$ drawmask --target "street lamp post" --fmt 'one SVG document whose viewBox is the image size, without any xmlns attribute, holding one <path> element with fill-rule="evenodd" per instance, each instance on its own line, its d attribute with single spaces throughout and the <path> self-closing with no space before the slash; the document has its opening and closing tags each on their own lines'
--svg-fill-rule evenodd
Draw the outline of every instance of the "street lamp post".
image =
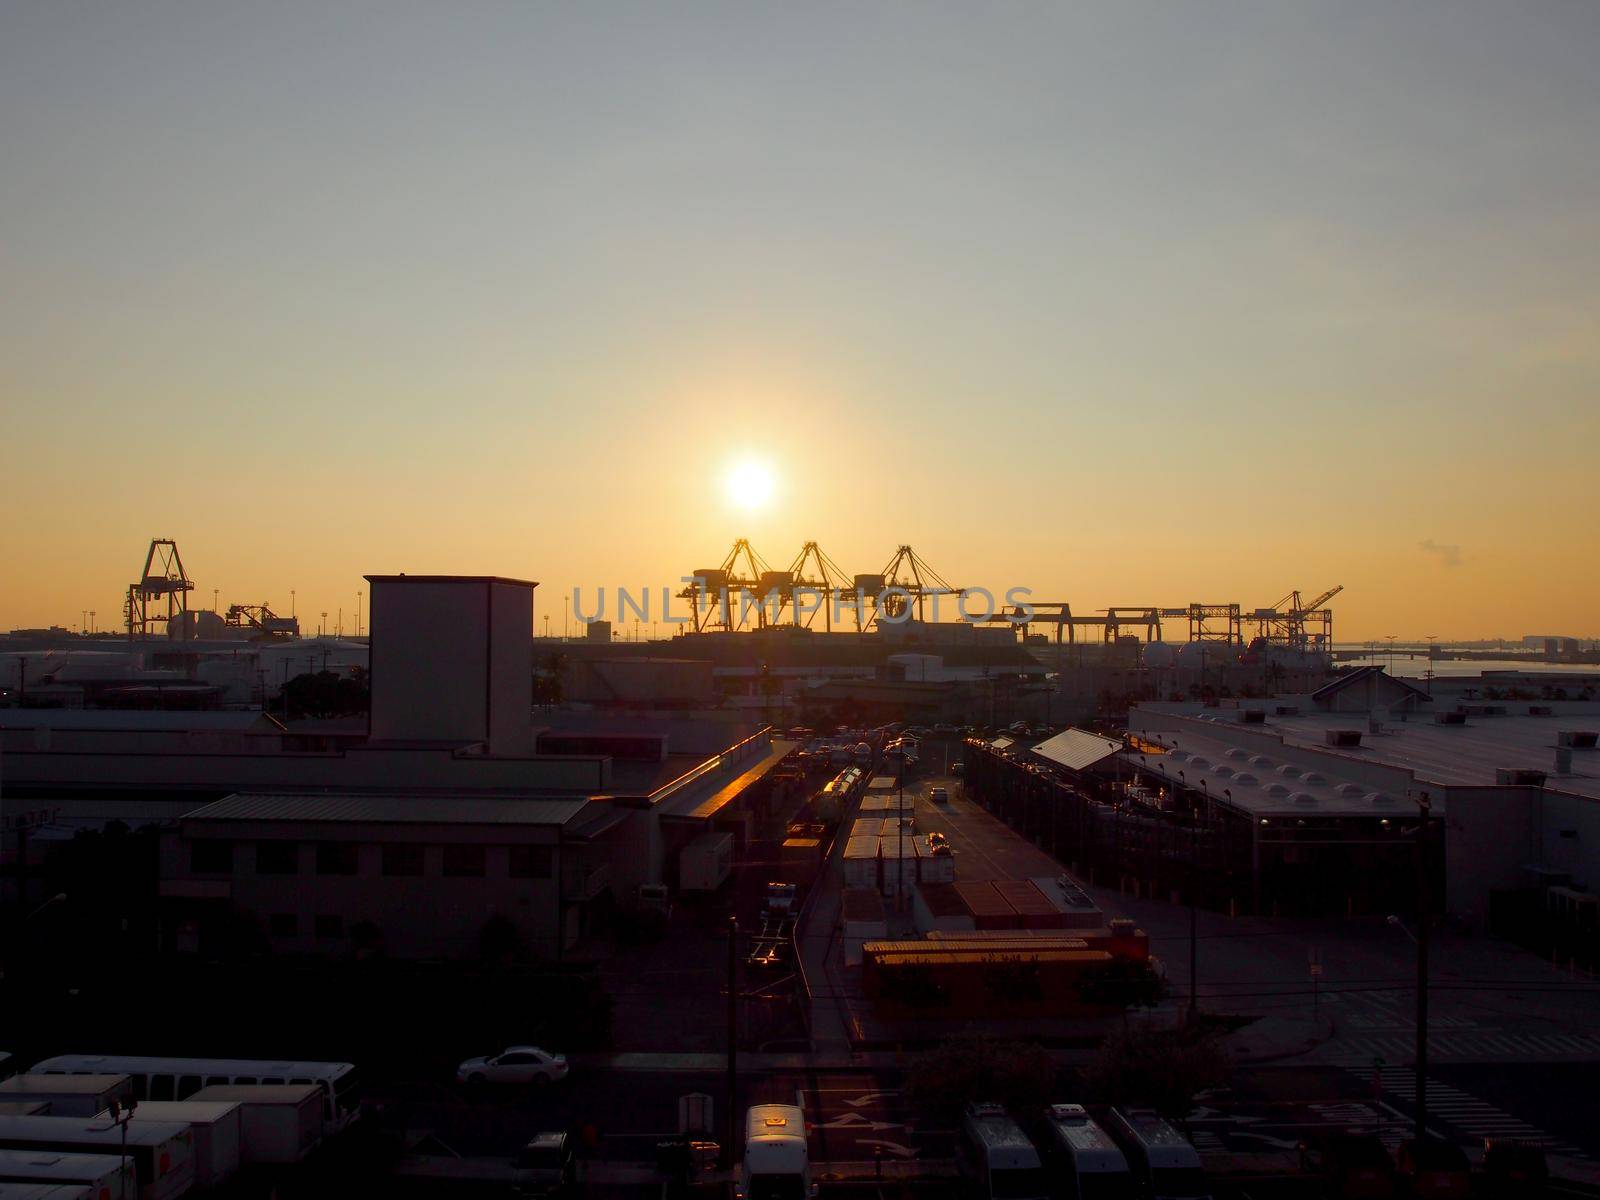
<svg viewBox="0 0 1600 1200">
<path fill-rule="evenodd" d="M 1426 1080 L 1428 1045 L 1428 894 L 1429 886 L 1427 853 L 1429 844 L 1431 806 L 1429 794 L 1423 791 L 1418 797 L 1421 822 L 1418 832 L 1417 853 L 1416 944 L 1417 956 L 1415 1080 L 1415 1137 L 1419 1143 L 1424 1139 L 1426 1123 Z"/>
<path fill-rule="evenodd" d="M 727 1097 L 724 1127 L 725 1133 L 722 1160 L 724 1167 L 731 1167 L 734 1161 L 734 1141 L 737 1130 L 737 969 L 738 925 L 736 917 L 730 916 L 727 925 L 728 947 L 727 980 L 728 997 L 727 1008 Z"/>
</svg>

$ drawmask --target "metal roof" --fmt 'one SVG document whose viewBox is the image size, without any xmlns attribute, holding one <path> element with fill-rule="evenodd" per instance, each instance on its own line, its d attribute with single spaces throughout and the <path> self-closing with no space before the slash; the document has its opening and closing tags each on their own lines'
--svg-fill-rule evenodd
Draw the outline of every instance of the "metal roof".
<svg viewBox="0 0 1600 1200">
<path fill-rule="evenodd" d="M 66 731 L 129 732 L 257 732 L 275 734 L 284 732 L 284 727 L 275 717 L 257 710 L 223 711 L 87 709 L 6 709 L 0 716 L 0 728 L 14 729 L 43 728 Z"/>
<path fill-rule="evenodd" d="M 184 821 L 284 821 L 305 823 L 326 822 L 383 824 L 397 823 L 476 825 L 563 825 L 590 804 L 586 798 L 522 796 L 366 794 L 351 793 L 295 794 L 237 792 L 186 815 Z"/>
<path fill-rule="evenodd" d="M 1123 748 L 1121 741 L 1096 735 L 1080 729 L 1070 728 L 1032 747 L 1031 752 L 1057 765 L 1081 772 L 1119 753 Z"/>
</svg>

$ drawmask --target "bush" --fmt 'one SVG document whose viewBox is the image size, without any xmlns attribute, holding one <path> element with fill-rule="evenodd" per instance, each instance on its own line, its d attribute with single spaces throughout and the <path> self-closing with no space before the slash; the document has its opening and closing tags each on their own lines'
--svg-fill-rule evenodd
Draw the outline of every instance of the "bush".
<svg viewBox="0 0 1600 1200">
<path fill-rule="evenodd" d="M 1003 1041 L 982 1035 L 964 1035 L 947 1040 L 914 1060 L 908 1076 L 908 1092 L 914 1108 L 953 1121 L 967 1103 L 975 1101 L 998 1101 L 1014 1113 L 1028 1114 L 1044 1108 L 1055 1092 L 1056 1074 L 1053 1062 L 1038 1043 Z"/>
<path fill-rule="evenodd" d="M 1097 1099 L 1107 1104 L 1149 1106 L 1169 1119 L 1184 1121 L 1193 1109 L 1195 1097 L 1201 1092 L 1220 1085 L 1227 1079 L 1231 1065 L 1215 1034 L 1204 1030 L 1181 1029 L 1133 1032 L 1125 1031 L 1108 1040 L 1086 1072 L 1086 1082 Z"/>
</svg>

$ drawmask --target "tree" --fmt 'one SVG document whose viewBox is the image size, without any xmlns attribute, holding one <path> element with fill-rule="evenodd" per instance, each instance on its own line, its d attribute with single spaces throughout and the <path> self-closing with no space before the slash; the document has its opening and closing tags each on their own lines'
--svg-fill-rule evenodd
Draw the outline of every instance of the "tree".
<svg viewBox="0 0 1600 1200">
<path fill-rule="evenodd" d="M 1133 1104 L 1150 1107 L 1170 1119 L 1184 1121 L 1192 1110 L 1197 1094 L 1224 1083 L 1231 1065 L 1215 1034 L 1197 1029 L 1166 1029 L 1153 1031 L 1126 1031 L 1108 1040 L 1086 1072 L 1086 1081 L 1098 1100 L 1113 1105 Z"/>
<path fill-rule="evenodd" d="M 325 718 L 366 713 L 370 707 L 370 690 L 364 672 L 355 668 L 348 677 L 327 670 L 299 675 L 289 680 L 284 689 L 288 717 Z"/>
<path fill-rule="evenodd" d="M 1129 958 L 1115 958 L 1105 964 L 1085 971 L 1078 982 L 1079 997 L 1086 1004 L 1116 1009 L 1123 1014 L 1125 1031 L 1127 1026 L 1127 1010 L 1136 1007 L 1152 1009 L 1163 999 L 1169 990 L 1166 980 L 1157 973 L 1148 961 Z"/>
<path fill-rule="evenodd" d="M 1042 1109 L 1055 1093 L 1056 1073 L 1053 1062 L 1037 1043 L 1003 1041 L 979 1034 L 966 1034 L 947 1040 L 914 1060 L 906 1082 L 913 1108 L 954 1121 L 968 1102 L 983 1100 L 998 1101 L 1015 1113 L 1026 1114 Z"/>
</svg>

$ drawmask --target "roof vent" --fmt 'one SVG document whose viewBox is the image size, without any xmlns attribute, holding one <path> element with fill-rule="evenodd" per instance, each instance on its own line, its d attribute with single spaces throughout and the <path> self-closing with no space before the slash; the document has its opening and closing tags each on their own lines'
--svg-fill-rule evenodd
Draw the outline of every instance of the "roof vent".
<svg viewBox="0 0 1600 1200">
<path fill-rule="evenodd" d="M 1240 772 L 1234 781 L 1242 785 L 1253 785 L 1259 783 L 1258 779 L 1255 775 L 1248 772 Z"/>
<path fill-rule="evenodd" d="M 1393 797 L 1385 793 L 1379 792 L 1374 792 L 1366 794 L 1365 799 L 1373 805 L 1391 805 L 1395 802 Z"/>
<path fill-rule="evenodd" d="M 1286 777 L 1294 778 L 1299 777 L 1301 773 L 1299 769 L 1289 764 L 1283 764 L 1276 768 L 1277 774 Z"/>
<path fill-rule="evenodd" d="M 1600 735 L 1593 731 L 1567 730 L 1559 730 L 1557 736 L 1557 746 L 1575 749 L 1595 749 Z"/>
<path fill-rule="evenodd" d="M 1497 768 L 1496 773 L 1496 784 L 1506 786 L 1524 786 L 1543 787 L 1548 774 L 1541 770 L 1522 768 Z"/>
<path fill-rule="evenodd" d="M 1312 771 L 1306 773 L 1303 777 L 1305 782 L 1309 784 L 1321 784 L 1326 782 L 1326 778 L 1318 772 Z"/>
<path fill-rule="evenodd" d="M 1467 713 L 1460 711 L 1442 711 L 1434 714 L 1434 723 L 1441 726 L 1465 726 Z"/>
<path fill-rule="evenodd" d="M 1236 747 L 1228 750 L 1226 757 L 1234 759 L 1246 759 L 1250 757 L 1249 752 L 1241 748 Z"/>
<path fill-rule="evenodd" d="M 1049 1117 L 1053 1120 L 1064 1123 L 1077 1124 L 1086 1124 L 1089 1118 L 1087 1111 L 1082 1105 L 1074 1104 L 1054 1104 L 1049 1107 Z"/>
<path fill-rule="evenodd" d="M 1336 791 L 1340 794 L 1346 796 L 1356 796 L 1362 794 L 1362 789 L 1360 785 L 1348 782 L 1337 786 Z"/>
<path fill-rule="evenodd" d="M 1312 794 L 1305 792 L 1298 792 L 1293 794 L 1292 799 L 1295 804 L 1301 806 L 1314 806 L 1317 802 L 1317 798 Z"/>
<path fill-rule="evenodd" d="M 1275 783 L 1266 788 L 1267 794 L 1277 797 L 1285 796 L 1289 794 L 1289 790 L 1287 786 L 1281 783 Z"/>
<path fill-rule="evenodd" d="M 1273 764 L 1273 760 L 1267 756 L 1258 754 L 1251 757 L 1249 762 L 1253 765 L 1266 768 L 1270 768 Z"/>
<path fill-rule="evenodd" d="M 1325 743 L 1330 746 L 1343 747 L 1356 747 L 1361 744 L 1362 734 L 1360 730 L 1338 729 L 1330 729 L 1325 731 Z"/>
</svg>

